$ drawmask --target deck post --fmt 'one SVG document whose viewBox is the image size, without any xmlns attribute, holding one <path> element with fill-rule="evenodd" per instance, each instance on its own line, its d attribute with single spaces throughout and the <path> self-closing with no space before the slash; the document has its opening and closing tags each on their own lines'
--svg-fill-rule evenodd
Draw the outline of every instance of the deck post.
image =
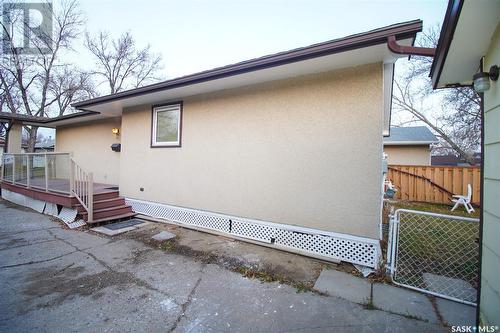
<svg viewBox="0 0 500 333">
<path fill-rule="evenodd" d="M 15 164 L 16 159 L 14 153 L 12 156 L 13 160 L 12 165 L 12 184 L 16 185 L 15 184 L 16 173 Z"/>
<path fill-rule="evenodd" d="M 93 174 L 92 172 L 88 174 L 88 222 L 92 222 L 93 220 Z"/>
<path fill-rule="evenodd" d="M 30 155 L 26 155 L 27 164 L 26 162 L 27 170 L 27 181 L 26 179 L 27 188 L 31 188 L 31 181 L 30 183 L 31 174 L 30 167 L 31 169 L 30 162 Z"/>
<path fill-rule="evenodd" d="M 45 173 L 45 191 L 48 192 L 48 182 L 49 184 L 48 177 L 48 172 L 47 163 L 48 165 L 47 153 L 44 154 L 44 159 L 45 169 L 44 167 Z"/>
<path fill-rule="evenodd" d="M 70 195 L 73 195 L 74 189 L 74 180 L 75 182 L 74 175 L 75 177 L 73 163 L 71 156 L 69 158 L 69 172 L 70 190 Z"/>
<path fill-rule="evenodd" d="M 0 174 L 0 180 L 4 181 L 5 179 L 4 177 L 5 173 L 4 175 L 5 160 L 5 156 L 3 153 L 1 156 Z"/>
</svg>

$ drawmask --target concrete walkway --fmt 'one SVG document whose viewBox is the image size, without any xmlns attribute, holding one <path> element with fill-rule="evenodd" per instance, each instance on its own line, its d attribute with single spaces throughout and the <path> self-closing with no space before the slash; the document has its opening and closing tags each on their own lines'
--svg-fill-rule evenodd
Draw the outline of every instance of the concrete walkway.
<svg viewBox="0 0 500 333">
<path fill-rule="evenodd" d="M 64 229 L 48 217 L 0 200 L 0 315 L 0 332 L 66 332 L 70 331 L 99 332 L 103 331 L 136 332 L 344 332 L 439 332 L 447 330 L 438 324 L 414 319 L 383 311 L 367 309 L 361 305 L 335 297 L 321 296 L 314 293 L 299 293 L 292 287 L 276 283 L 262 283 L 211 264 L 200 263 L 189 257 L 159 251 L 135 240 L 108 238 L 89 233 Z"/>
<path fill-rule="evenodd" d="M 323 270 L 321 273 L 314 286 L 315 289 L 332 296 L 335 296 L 361 304 L 365 304 L 376 309 L 420 319 L 432 323 L 443 323 L 448 326 L 475 326 L 476 311 L 475 307 L 436 297 L 396 286 L 378 283 L 372 283 L 367 279 L 359 278 L 347 273 L 334 270 Z"/>
</svg>

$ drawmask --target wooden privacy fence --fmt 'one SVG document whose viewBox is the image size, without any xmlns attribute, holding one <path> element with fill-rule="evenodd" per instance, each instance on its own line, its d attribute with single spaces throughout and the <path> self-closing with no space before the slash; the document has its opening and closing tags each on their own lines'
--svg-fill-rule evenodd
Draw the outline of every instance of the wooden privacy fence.
<svg viewBox="0 0 500 333">
<path fill-rule="evenodd" d="M 420 166 L 390 165 L 388 169 L 387 179 L 389 179 L 398 190 L 395 197 L 396 199 L 435 203 L 451 204 L 451 198 L 453 194 L 463 195 L 467 195 L 467 185 L 471 183 L 472 189 L 472 203 L 476 205 L 480 205 L 480 168 L 476 167 L 458 167 L 436 166 Z"/>
</svg>

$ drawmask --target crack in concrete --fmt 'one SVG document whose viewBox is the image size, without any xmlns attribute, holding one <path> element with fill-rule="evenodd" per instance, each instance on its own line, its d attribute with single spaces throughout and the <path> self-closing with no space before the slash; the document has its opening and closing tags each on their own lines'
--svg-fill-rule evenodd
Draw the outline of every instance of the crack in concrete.
<svg viewBox="0 0 500 333">
<path fill-rule="evenodd" d="M 121 272 L 114 269 L 107 263 L 97 257 L 92 253 L 89 250 L 109 244 L 110 242 L 89 247 L 82 249 L 65 239 L 60 237 L 50 230 L 45 229 L 53 239 L 52 241 L 58 241 L 67 245 L 74 249 L 73 251 L 54 257 L 37 261 L 32 261 L 18 264 L 2 266 L 0 269 L 42 263 L 52 261 L 78 252 L 88 256 L 104 267 L 104 271 L 97 274 L 100 278 L 102 274 L 112 280 L 120 282 L 124 279 L 128 279 L 128 283 L 144 288 L 149 291 L 157 293 L 174 300 L 175 298 L 167 293 L 154 287 L 146 281 L 139 278 L 130 272 Z M 37 309 L 41 307 L 49 306 L 53 303 L 56 304 L 65 300 L 67 296 L 63 293 L 62 297 L 57 298 L 45 304 L 38 305 Z M 64 267 L 56 272 L 55 275 L 58 275 L 69 269 L 75 264 L 73 263 Z M 25 314 L 37 308 L 29 309 L 25 309 Z M 92 278 L 92 276 L 84 276 L 82 279 Z M 181 306 L 177 302 L 173 301 L 177 306 Z M 109 273 L 107 276 L 105 272 Z"/>
<path fill-rule="evenodd" d="M 2 232 L 2 236 L 0 236 L 0 240 L 1 239 L 9 238 L 7 236 L 15 235 L 29 232 L 46 231 L 53 229 L 60 229 L 60 227 L 47 227 L 49 228 L 35 229 L 26 230 L 14 232 Z"/>
<path fill-rule="evenodd" d="M 177 318 L 169 332 L 174 332 L 181 320 L 185 317 L 185 313 L 188 307 L 191 303 L 194 295 L 198 287 L 201 282 L 206 264 L 203 264 L 200 269 L 200 275 L 198 279 L 193 287 L 189 293 L 186 302 L 185 302 L 181 305 L 181 309 L 180 313 Z"/>
<path fill-rule="evenodd" d="M 399 321 L 399 318 L 394 318 L 396 319 L 389 320 L 384 323 L 375 323 L 371 322 L 363 324 L 353 324 L 335 325 L 313 326 L 300 327 L 292 329 L 288 329 L 284 331 L 279 331 L 279 333 L 294 332 L 298 332 L 303 331 L 308 332 L 312 330 L 330 328 L 348 328 L 352 327 L 353 328 L 357 327 L 361 328 L 362 327 L 367 328 L 374 332 L 373 326 L 381 326 L 390 327 L 391 324 Z M 438 324 L 430 324 L 436 327 L 442 327 Z M 417 321 L 417 319 L 412 319 Z M 386 312 L 381 310 L 379 311 Z"/>
<path fill-rule="evenodd" d="M 86 251 L 97 247 L 105 245 L 106 245 L 110 242 L 101 245 L 90 247 L 89 248 L 81 249 L 76 246 L 72 243 L 68 241 L 65 239 L 61 238 L 50 231 L 47 232 L 54 238 L 54 239 L 62 242 L 76 250 L 74 251 L 80 252 L 87 255 L 93 259 L 107 269 L 114 272 L 114 270 L 105 262 L 98 258 L 93 254 Z"/>
<path fill-rule="evenodd" d="M 18 248 L 30 246 L 34 245 L 41 244 L 49 242 L 53 242 L 57 240 L 45 240 L 47 241 L 43 241 L 32 243 L 27 242 L 29 243 L 27 244 L 14 246 L 10 247 L 0 248 L 0 251 L 3 251 Z"/>
<path fill-rule="evenodd" d="M 436 298 L 431 295 L 428 294 L 426 295 L 429 300 L 436 315 L 439 323 L 443 326 L 446 327 L 448 326 L 448 323 L 446 323 L 437 305 Z"/>
<path fill-rule="evenodd" d="M 78 248 L 69 242 L 59 237 L 49 230 L 50 229 L 56 229 L 54 228 L 50 228 L 48 229 L 39 229 L 42 230 L 46 230 L 54 239 L 54 241 L 60 241 L 68 245 L 74 249 L 75 250 L 61 255 L 46 259 L 42 260 L 25 262 L 16 264 L 0 266 L 0 269 L 3 269 L 16 267 L 36 264 L 48 262 L 59 259 L 77 252 L 81 252 L 87 254 L 89 254 L 83 251 L 93 248 L 92 247 L 81 249 Z M 35 230 L 30 230 L 31 232 Z M 13 233 L 16 234 L 18 233 Z"/>
<path fill-rule="evenodd" d="M 83 249 L 80 249 L 76 246 L 70 242 L 64 239 L 59 237 L 53 233 L 49 231 L 49 234 L 53 236 L 55 239 L 60 241 L 74 248 L 76 252 L 80 252 L 87 255 L 104 267 L 107 270 L 113 273 L 124 273 L 114 269 L 108 264 L 104 261 L 95 256 L 94 254 L 86 251 L 94 248 L 110 244 L 112 241 L 96 246 Z M 147 282 L 137 277 L 131 273 L 132 277 L 133 278 L 131 282 L 148 290 L 159 293 L 164 296 L 171 298 L 173 298 L 171 295 L 152 286 Z"/>
<path fill-rule="evenodd" d="M 0 270 L 1 269 L 16 267 L 22 266 L 35 264 L 47 262 L 55 260 L 77 252 L 79 251 L 71 251 L 71 252 L 61 255 L 51 258 L 38 261 L 31 261 L 23 263 L 16 264 L 10 265 L 0 266 Z"/>
</svg>

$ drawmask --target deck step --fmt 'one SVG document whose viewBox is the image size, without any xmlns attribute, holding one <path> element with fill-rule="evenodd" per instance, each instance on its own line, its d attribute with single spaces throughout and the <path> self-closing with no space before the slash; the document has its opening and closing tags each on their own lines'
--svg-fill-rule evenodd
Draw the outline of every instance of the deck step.
<svg viewBox="0 0 500 333">
<path fill-rule="evenodd" d="M 98 220 L 98 219 L 107 218 L 113 217 L 113 216 L 125 214 L 133 212 L 132 207 L 127 205 L 119 205 L 121 206 L 116 206 L 99 209 L 93 211 L 93 219 Z M 83 216 L 84 220 L 87 220 L 87 216 L 88 214 L 86 211 L 81 213 Z"/>
<path fill-rule="evenodd" d="M 102 192 L 93 195 L 94 202 L 99 201 L 103 201 L 103 200 L 120 198 L 119 193 L 119 191 L 113 190 L 108 190 L 110 191 Z M 77 207 L 80 203 L 77 198 L 74 195 L 71 199 L 72 206 Z"/>
<path fill-rule="evenodd" d="M 131 218 L 135 216 L 137 214 L 133 212 L 132 213 L 128 213 L 120 215 L 116 215 L 111 217 L 107 217 L 99 219 L 95 219 L 91 222 L 86 222 L 89 224 L 101 223 L 115 220 L 122 219 Z"/>
<path fill-rule="evenodd" d="M 115 198 L 106 199 L 102 200 L 94 201 L 93 208 L 94 206 L 94 211 L 97 210 L 105 208 L 120 206 L 125 205 L 125 199 L 122 197 L 117 197 Z M 86 211 L 81 204 L 74 205 L 77 209 L 78 213 L 82 213 L 86 212 Z"/>
<path fill-rule="evenodd" d="M 119 198 L 119 191 L 112 190 L 110 191 L 104 192 L 95 194 L 93 195 L 94 201 L 100 201 L 108 199 L 117 198 Z"/>
</svg>

